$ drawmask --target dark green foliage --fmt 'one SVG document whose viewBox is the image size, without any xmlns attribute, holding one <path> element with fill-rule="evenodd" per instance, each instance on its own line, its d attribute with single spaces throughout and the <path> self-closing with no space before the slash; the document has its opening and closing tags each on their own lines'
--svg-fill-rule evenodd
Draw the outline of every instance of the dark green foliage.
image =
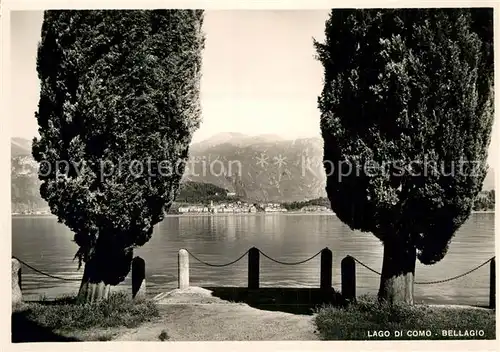
<svg viewBox="0 0 500 352">
<path fill-rule="evenodd" d="M 35 322 L 41 326 L 55 330 L 64 330 L 68 331 L 94 328 L 99 327 L 105 328 L 125 326 L 130 328 L 135 327 L 144 322 L 150 321 L 159 316 L 159 311 L 157 306 L 151 301 L 134 302 L 126 293 L 113 293 L 107 301 L 101 301 L 91 304 L 80 302 L 76 299 L 72 297 L 64 297 L 52 302 L 30 303 L 25 310 L 16 314 L 23 314 L 31 321 Z"/>
<path fill-rule="evenodd" d="M 486 160 L 493 117 L 493 73 L 491 24 L 492 10 L 448 9 L 408 9 L 374 10 L 333 10 L 326 24 L 326 40 L 324 44 L 315 43 L 319 59 L 324 67 L 324 88 L 319 99 L 327 181 L 327 192 L 333 209 L 341 220 L 354 229 L 371 232 L 385 243 L 396 241 L 416 250 L 421 263 L 432 264 L 443 258 L 453 234 L 468 218 L 475 198 L 479 192 L 487 169 Z"/>
<path fill-rule="evenodd" d="M 491 211 L 495 210 L 495 193 L 494 189 L 489 191 L 484 191 L 480 192 L 474 202 L 473 210 L 478 211 Z"/>
<path fill-rule="evenodd" d="M 176 202 L 197 203 L 208 203 L 211 201 L 217 202 L 224 201 L 236 201 L 240 199 L 237 197 L 227 197 L 228 190 L 209 183 L 204 183 L 198 182 L 188 181 L 181 184 L 178 196 L 176 198 Z"/>
<path fill-rule="evenodd" d="M 400 303 L 394 304 L 380 303 L 370 297 L 361 297 L 358 302 L 343 308 L 339 308 L 332 306 L 327 306 L 319 310 L 313 321 L 318 329 L 320 335 L 323 340 L 377 340 L 384 339 L 384 337 L 368 337 L 368 332 L 373 335 L 373 331 L 391 331 L 391 336 L 385 339 L 397 340 L 430 339 L 451 339 L 443 336 L 442 330 L 475 330 L 484 330 L 485 335 L 481 337 L 461 337 L 465 339 L 495 339 L 495 312 L 490 310 L 464 307 L 432 307 L 423 305 L 415 306 Z M 431 330 L 431 336 L 411 337 L 407 335 L 407 331 L 424 331 Z M 398 338 L 393 336 L 395 331 L 402 331 L 403 335 Z"/>
<path fill-rule="evenodd" d="M 321 198 L 316 198 L 311 200 L 303 201 L 299 201 L 287 203 L 282 203 L 282 207 L 290 211 L 291 210 L 299 210 L 304 207 L 309 206 L 321 206 L 330 207 L 330 202 L 328 198 L 320 197 Z"/>
<path fill-rule="evenodd" d="M 132 247 L 143 245 L 151 238 L 154 225 L 163 219 L 164 213 L 172 205 L 184 168 L 184 162 L 187 158 L 192 134 L 200 123 L 199 87 L 201 71 L 201 56 L 204 40 L 201 30 L 203 10 L 114 11 L 46 11 L 42 28 L 42 39 L 38 52 L 37 69 L 41 85 L 41 95 L 37 115 L 41 138 L 33 142 L 33 156 L 40 164 L 41 194 L 59 220 L 75 232 L 75 241 L 80 247 L 76 257 L 87 263 L 92 260 L 97 271 L 92 274 L 92 281 L 116 285 L 129 273 Z"/>
</svg>

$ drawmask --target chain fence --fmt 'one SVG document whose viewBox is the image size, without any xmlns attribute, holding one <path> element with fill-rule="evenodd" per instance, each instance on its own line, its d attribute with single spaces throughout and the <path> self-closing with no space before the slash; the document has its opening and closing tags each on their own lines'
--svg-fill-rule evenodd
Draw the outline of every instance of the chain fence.
<svg viewBox="0 0 500 352">
<path fill-rule="evenodd" d="M 207 266 L 212 267 L 224 267 L 229 266 L 236 263 L 242 259 L 248 254 L 250 250 L 248 250 L 235 260 L 232 261 L 228 263 L 222 264 L 214 264 L 208 263 L 202 260 L 197 257 L 192 253 L 188 250 L 184 248 L 190 256 L 194 258 L 197 261 Z"/>
<path fill-rule="evenodd" d="M 489 263 L 494 259 L 495 259 L 495 256 L 494 256 L 483 263 L 466 272 L 463 273 L 450 278 L 439 280 L 424 282 L 413 282 L 416 284 L 426 285 L 431 284 L 437 284 L 452 281 L 456 279 L 458 279 L 467 275 L 479 269 Z M 364 267 L 370 271 L 378 275 L 381 275 L 381 273 L 377 271 L 353 257 L 352 257 L 356 263 L 357 263 Z"/>
<path fill-rule="evenodd" d="M 465 276 L 479 269 L 492 261 L 496 257 L 492 257 L 483 263 L 477 266 L 472 269 L 461 274 L 453 277 L 440 280 L 431 281 L 425 282 L 413 282 L 416 284 L 423 285 L 436 284 L 443 283 L 455 280 Z M 262 251 L 263 250 L 258 249 L 259 253 L 263 255 L 266 258 L 278 264 L 285 265 L 298 265 L 303 264 L 315 258 L 322 253 L 323 250 L 321 250 L 312 256 L 306 259 L 300 261 L 294 262 L 284 262 L 271 257 Z M 187 252 L 195 259 L 199 262 L 208 266 L 217 267 L 221 267 L 228 266 L 237 262 L 244 258 L 250 250 L 248 250 L 237 259 L 231 262 L 224 264 L 211 264 L 203 261 L 196 257 L 196 256 L 186 249 Z M 356 258 L 351 256 L 355 262 L 359 264 L 368 270 L 380 276 L 381 273 L 365 264 Z"/>
<path fill-rule="evenodd" d="M 42 271 L 30 265 L 18 258 L 14 256 L 11 258 L 13 258 L 17 260 L 22 264 L 35 272 L 36 272 L 44 276 L 54 279 L 66 281 L 81 281 L 81 278 L 66 278 L 58 276 L 53 275 Z"/>
<path fill-rule="evenodd" d="M 297 265 L 305 263 L 315 258 L 319 255 L 321 254 L 322 250 L 318 252 L 312 256 L 304 260 L 296 262 L 283 262 L 275 259 L 269 256 L 260 250 L 259 249 L 260 254 L 261 254 L 268 259 L 278 264 L 285 265 Z"/>
<path fill-rule="evenodd" d="M 207 266 L 214 267 L 225 267 L 234 264 L 244 258 L 248 254 L 250 250 L 248 250 L 235 260 L 228 263 L 222 264 L 214 264 L 203 261 L 188 250 L 184 248 L 188 253 L 192 257 L 197 261 Z M 295 262 L 284 262 L 273 258 L 262 251 L 258 249 L 259 253 L 265 257 L 273 262 L 283 265 L 297 265 L 305 263 L 315 258 L 321 254 L 322 250 L 318 252 L 312 256 L 304 260 L 299 261 Z"/>
<path fill-rule="evenodd" d="M 427 285 L 443 283 L 455 280 L 465 276 L 479 269 L 492 261 L 495 257 L 494 256 L 481 264 L 468 271 L 450 278 L 439 280 L 424 282 L 415 282 L 415 284 Z M 197 261 L 207 266 L 214 267 L 226 267 L 235 264 L 244 258 L 250 251 L 250 249 L 241 255 L 236 259 L 227 263 L 221 264 L 217 264 L 209 263 L 200 259 L 189 250 L 185 249 L 190 256 Z M 81 281 L 81 278 L 66 278 L 50 274 L 40 270 L 28 264 L 17 257 L 13 256 L 16 259 L 22 264 L 35 272 L 47 277 L 54 279 L 66 281 Z M 320 255 L 323 250 L 321 250 L 309 258 L 295 262 L 286 262 L 275 259 L 258 249 L 259 253 L 263 255 L 266 258 L 278 264 L 285 265 L 299 265 L 310 261 Z M 351 256 L 355 262 L 372 272 L 378 275 L 381 275 L 381 273 L 365 264 L 356 258 Z"/>
</svg>

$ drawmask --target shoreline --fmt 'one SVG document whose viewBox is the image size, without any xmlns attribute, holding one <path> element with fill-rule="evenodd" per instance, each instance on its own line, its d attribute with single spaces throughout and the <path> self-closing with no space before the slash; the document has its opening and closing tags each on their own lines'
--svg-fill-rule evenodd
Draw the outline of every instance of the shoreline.
<svg viewBox="0 0 500 352">
<path fill-rule="evenodd" d="M 325 215 L 336 216 L 335 212 L 311 212 L 291 211 L 286 212 L 247 212 L 233 213 L 229 212 L 225 213 L 224 212 L 216 213 L 194 213 L 165 214 L 165 217 L 179 217 L 202 216 L 249 216 L 272 215 Z M 42 217 L 51 218 L 56 218 L 56 216 L 52 214 L 11 214 L 11 218 L 44 218 Z"/>
<path fill-rule="evenodd" d="M 321 215 L 336 216 L 335 212 L 313 212 L 289 211 L 287 212 L 269 212 L 229 213 L 189 213 L 169 214 L 165 214 L 165 217 L 181 217 L 204 216 L 248 216 L 271 215 Z M 51 218 L 56 218 L 56 216 L 52 214 L 11 214 L 11 218 L 44 218 L 42 217 Z M 472 211 L 471 214 L 495 214 L 494 210 L 490 211 Z"/>
<path fill-rule="evenodd" d="M 336 216 L 336 214 L 332 212 L 291 212 L 267 212 L 245 213 L 195 213 L 173 214 L 165 214 L 165 218 L 170 217 L 212 217 L 235 216 L 276 216 L 283 215 L 288 216 L 307 215 L 311 216 L 315 215 L 324 216 Z M 12 214 L 11 218 L 25 219 L 32 218 L 52 218 L 57 219 L 56 215 L 50 214 Z"/>
</svg>

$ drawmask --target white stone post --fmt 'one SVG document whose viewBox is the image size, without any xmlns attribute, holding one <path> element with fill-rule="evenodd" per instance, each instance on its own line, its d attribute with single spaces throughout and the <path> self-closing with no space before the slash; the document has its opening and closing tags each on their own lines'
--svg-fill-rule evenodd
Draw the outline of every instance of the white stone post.
<svg viewBox="0 0 500 352">
<path fill-rule="evenodd" d="M 189 286 L 189 256 L 188 252 L 184 249 L 180 249 L 178 253 L 178 288 L 182 290 L 183 289 L 187 289 Z"/>
<path fill-rule="evenodd" d="M 13 258 L 12 259 L 12 305 L 16 305 L 21 303 L 22 301 L 21 281 L 21 264 L 17 259 Z"/>
</svg>

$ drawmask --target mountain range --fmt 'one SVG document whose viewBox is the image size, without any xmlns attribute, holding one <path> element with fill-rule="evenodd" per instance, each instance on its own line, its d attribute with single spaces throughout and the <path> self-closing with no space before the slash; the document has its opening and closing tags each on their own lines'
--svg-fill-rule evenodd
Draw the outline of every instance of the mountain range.
<svg viewBox="0 0 500 352">
<path fill-rule="evenodd" d="M 190 149 L 190 158 L 184 178 L 192 181 L 211 183 L 230 190 L 242 198 L 257 201 L 291 202 L 322 197 L 326 195 L 324 188 L 326 179 L 322 163 L 323 147 L 321 138 L 306 138 L 291 140 L 286 140 L 274 135 L 249 136 L 231 133 L 224 133 L 192 145 Z"/>
<path fill-rule="evenodd" d="M 326 178 L 322 163 L 323 143 L 321 138 L 307 138 L 288 140 L 275 135 L 266 135 L 250 136 L 239 133 L 220 133 L 205 140 L 191 144 L 190 157 L 182 182 L 188 181 L 212 184 L 235 193 L 239 198 L 252 201 L 285 202 L 302 201 L 326 196 L 325 187 Z M 13 210 L 23 206 L 27 203 L 37 207 L 46 203 L 39 196 L 39 183 L 36 172 L 37 166 L 31 155 L 31 141 L 17 137 L 11 139 L 11 151 L 12 167 L 11 171 L 13 196 Z M 494 169 L 490 169 L 485 179 L 483 187 L 484 190 L 494 189 Z"/>
</svg>

